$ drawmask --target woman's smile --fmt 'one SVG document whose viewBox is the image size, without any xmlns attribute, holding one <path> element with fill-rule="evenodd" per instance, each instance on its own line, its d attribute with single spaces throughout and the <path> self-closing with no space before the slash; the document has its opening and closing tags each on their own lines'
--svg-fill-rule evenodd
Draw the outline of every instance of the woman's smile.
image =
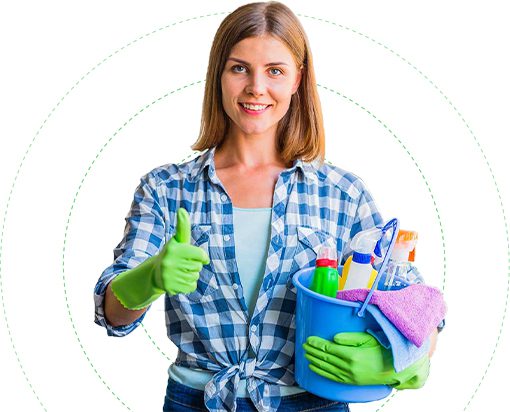
<svg viewBox="0 0 510 412">
<path fill-rule="evenodd" d="M 260 104 L 255 104 L 239 103 L 241 110 L 250 115 L 255 116 L 260 115 L 268 110 L 272 107 L 272 105 Z"/>
</svg>

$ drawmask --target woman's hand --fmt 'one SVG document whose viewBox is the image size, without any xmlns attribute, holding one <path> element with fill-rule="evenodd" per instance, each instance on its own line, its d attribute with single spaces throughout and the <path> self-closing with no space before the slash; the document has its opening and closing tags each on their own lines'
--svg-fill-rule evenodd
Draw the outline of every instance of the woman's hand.
<svg viewBox="0 0 510 412">
<path fill-rule="evenodd" d="M 199 247 L 190 244 L 191 236 L 191 228 L 189 216 L 187 212 L 184 208 L 180 208 L 177 213 L 177 218 L 176 233 L 164 247 L 159 255 L 158 253 L 153 276 L 154 282 L 154 286 L 167 293 L 171 296 L 180 293 L 190 293 L 196 290 L 198 281 L 202 267 L 210 262 L 210 260 L 206 252 Z"/>
<path fill-rule="evenodd" d="M 191 232 L 189 216 L 185 209 L 180 208 L 177 213 L 177 220 L 176 233 L 164 247 L 160 253 L 147 259 L 136 267 L 120 274 L 111 283 L 111 290 L 122 306 L 128 309 L 137 310 L 147 307 L 161 295 L 165 293 L 172 295 L 179 293 L 192 293 L 197 287 L 197 283 L 202 267 L 210 261 L 206 252 L 201 247 L 190 245 Z"/>
<path fill-rule="evenodd" d="M 347 384 L 362 385 L 390 385 L 398 389 L 413 389 L 422 387 L 427 379 L 429 371 L 429 357 L 425 356 L 404 370 L 398 373 L 393 368 L 391 351 L 383 347 L 372 335 L 362 332 L 354 332 L 352 333 L 340 333 L 335 335 L 332 342 L 316 336 L 310 336 L 303 345 L 305 356 L 310 362 L 309 366 L 311 370 L 328 379 Z"/>
<path fill-rule="evenodd" d="M 438 333 L 439 333 L 437 329 L 435 329 L 433 333 L 430 336 L 430 346 L 428 354 L 428 355 L 430 359 L 433 355 L 435 351 L 437 342 Z"/>
</svg>

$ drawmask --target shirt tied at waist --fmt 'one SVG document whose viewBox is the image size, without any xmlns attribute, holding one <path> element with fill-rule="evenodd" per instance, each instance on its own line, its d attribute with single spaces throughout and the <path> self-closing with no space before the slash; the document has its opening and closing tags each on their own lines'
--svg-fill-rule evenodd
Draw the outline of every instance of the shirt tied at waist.
<svg viewBox="0 0 510 412">
<path fill-rule="evenodd" d="M 246 379 L 249 377 L 253 376 L 255 369 L 256 359 L 254 358 L 249 358 L 245 360 L 242 360 L 239 366 L 239 378 L 242 379 Z"/>
<path fill-rule="evenodd" d="M 260 412 L 275 412 L 280 404 L 279 387 L 275 382 L 275 378 L 268 374 L 266 370 L 256 369 L 256 358 L 247 358 L 239 363 L 224 368 L 217 372 L 205 387 L 204 402 L 208 410 L 212 412 L 223 412 L 226 410 L 230 412 L 235 412 L 237 405 L 236 398 L 237 388 L 241 379 L 247 379 L 247 389 L 251 400 L 256 408 Z"/>
</svg>

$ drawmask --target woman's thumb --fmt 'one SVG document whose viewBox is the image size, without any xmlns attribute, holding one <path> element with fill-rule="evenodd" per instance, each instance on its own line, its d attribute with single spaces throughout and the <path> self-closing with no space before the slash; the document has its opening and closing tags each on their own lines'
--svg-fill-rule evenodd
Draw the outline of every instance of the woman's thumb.
<svg viewBox="0 0 510 412">
<path fill-rule="evenodd" d="M 191 232 L 190 221 L 188 213 L 184 208 L 179 208 L 177 215 L 177 223 L 176 227 L 175 240 L 180 243 L 184 243 L 189 244 L 191 237 Z"/>
</svg>

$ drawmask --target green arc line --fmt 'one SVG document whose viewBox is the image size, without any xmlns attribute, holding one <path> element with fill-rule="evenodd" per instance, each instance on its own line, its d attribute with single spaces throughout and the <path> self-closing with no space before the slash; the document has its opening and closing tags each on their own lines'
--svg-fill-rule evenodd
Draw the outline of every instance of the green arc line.
<svg viewBox="0 0 510 412">
<path fill-rule="evenodd" d="M 47 410 L 32 385 L 25 371 L 15 345 L 9 324 L 3 294 L 2 271 L 2 259 L 4 232 L 10 203 L 16 182 L 26 158 L 43 127 L 63 101 L 85 78 L 103 63 L 127 47 L 151 35 L 174 25 L 194 20 L 205 17 L 229 14 L 225 12 L 224 12 L 186 19 L 166 26 L 139 37 L 112 53 L 91 69 L 76 82 L 64 95 L 50 112 L 37 131 L 28 147 L 16 172 L 10 191 L 4 213 L 2 228 L 0 235 L 0 299 L 2 303 L 3 314 L 6 324 L 10 342 L 18 364 L 32 392 L 43 409 Z M 412 68 L 433 86 L 453 109 L 466 127 L 481 152 L 483 157 L 492 177 L 497 193 L 502 213 L 506 235 L 507 253 L 510 262 L 510 243 L 508 233 L 508 228 L 505 211 L 499 188 L 493 172 L 488 160 L 478 140 L 465 119 L 447 96 L 423 73 L 407 60 L 394 51 L 383 44 L 360 32 L 327 20 L 311 16 L 296 14 L 299 16 L 309 18 L 339 27 L 344 30 L 350 31 L 371 41 L 378 45 L 383 47 L 403 61 Z M 506 316 L 507 307 L 510 283 L 510 266 L 507 273 L 507 288 L 504 309 L 499 332 L 494 349 L 481 380 L 463 410 L 467 409 L 482 383 L 492 363 L 497 348 L 499 344 Z"/>
</svg>

